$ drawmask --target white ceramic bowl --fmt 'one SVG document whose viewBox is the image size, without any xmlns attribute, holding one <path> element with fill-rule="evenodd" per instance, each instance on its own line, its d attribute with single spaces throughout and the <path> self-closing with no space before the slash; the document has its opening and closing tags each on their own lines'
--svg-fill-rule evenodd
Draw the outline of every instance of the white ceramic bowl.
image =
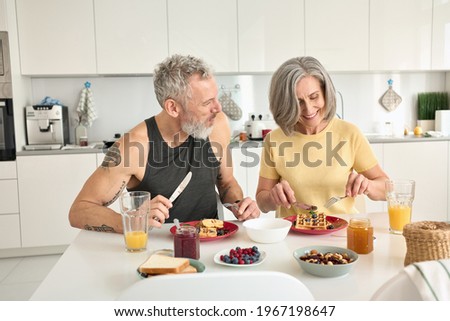
<svg viewBox="0 0 450 321">
<path fill-rule="evenodd" d="M 258 218 L 245 221 L 243 224 L 250 239 L 256 242 L 261 243 L 275 243 L 284 240 L 290 229 L 292 225 L 290 221 L 280 218 Z"/>
<path fill-rule="evenodd" d="M 332 246 L 310 246 L 297 249 L 292 253 L 294 257 L 300 266 L 304 271 L 317 276 L 324 277 L 336 277 L 345 275 L 349 273 L 357 262 L 358 260 L 358 254 L 351 250 L 344 248 Z M 309 254 L 312 249 L 318 250 L 317 251 L 324 254 L 328 252 L 335 253 L 341 253 L 339 254 L 347 253 L 353 260 L 352 262 L 347 264 L 325 265 L 318 264 L 312 263 L 307 262 L 300 259 L 301 256 Z"/>
</svg>

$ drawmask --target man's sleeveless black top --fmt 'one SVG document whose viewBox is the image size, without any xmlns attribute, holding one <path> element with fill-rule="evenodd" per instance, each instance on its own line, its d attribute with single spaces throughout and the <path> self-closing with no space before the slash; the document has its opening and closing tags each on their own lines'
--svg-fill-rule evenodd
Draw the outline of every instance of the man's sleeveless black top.
<svg viewBox="0 0 450 321">
<path fill-rule="evenodd" d="M 158 128 L 154 117 L 145 120 L 147 127 L 150 147 L 144 177 L 139 185 L 129 190 L 140 191 L 149 191 L 152 198 L 158 195 L 162 195 L 169 198 L 189 171 L 193 172 L 190 182 L 178 198 L 173 202 L 173 206 L 169 212 L 170 218 L 165 222 L 170 223 L 177 217 L 181 222 L 211 218 L 217 218 L 217 201 L 215 187 L 220 164 L 213 151 L 209 140 L 196 139 L 191 136 L 178 147 L 172 148 L 165 142 Z"/>
</svg>

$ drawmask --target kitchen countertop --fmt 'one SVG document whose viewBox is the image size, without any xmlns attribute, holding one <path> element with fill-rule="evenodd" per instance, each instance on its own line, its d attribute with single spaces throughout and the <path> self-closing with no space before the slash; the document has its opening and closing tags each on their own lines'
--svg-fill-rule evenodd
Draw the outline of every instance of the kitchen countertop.
<svg viewBox="0 0 450 321">
<path fill-rule="evenodd" d="M 428 137 L 420 136 L 422 137 L 417 137 L 413 135 L 399 136 L 390 136 L 379 134 L 367 134 L 366 137 L 370 143 L 399 143 L 422 142 L 447 141 L 450 141 L 450 136 L 432 137 Z M 262 141 L 254 141 L 248 140 L 250 141 L 238 142 L 230 142 L 230 148 L 251 148 L 262 147 Z"/>
<path fill-rule="evenodd" d="M 371 143 L 399 143 L 422 142 L 450 141 L 450 136 L 434 137 L 417 137 L 413 135 L 401 136 L 395 136 L 375 135 L 371 134 L 366 136 L 370 144 Z M 29 151 L 25 150 L 17 151 L 16 155 L 19 156 L 53 155 L 68 154 L 76 154 L 99 153 L 104 153 L 103 144 L 101 143 L 97 143 L 90 147 L 83 147 L 70 149 L 48 150 L 37 150 Z M 262 141 L 254 141 L 250 140 L 242 142 L 239 141 L 230 143 L 230 148 L 255 148 L 262 147 Z"/>
<path fill-rule="evenodd" d="M 226 267 L 214 263 L 213 256 L 221 250 L 239 247 L 249 247 L 256 245 L 266 253 L 267 257 L 261 265 L 249 267 L 252 271 L 276 271 L 288 274 L 298 279 L 308 287 L 316 300 L 339 301 L 369 300 L 378 288 L 404 268 L 404 259 L 406 252 L 406 244 L 403 236 L 390 234 L 388 230 L 388 213 L 368 213 L 369 217 L 374 227 L 375 242 L 373 252 L 366 255 L 359 255 L 359 260 L 348 275 L 335 278 L 322 278 L 311 275 L 302 270 L 293 257 L 293 251 L 298 248 L 310 245 L 332 245 L 346 248 L 346 229 L 341 230 L 324 235 L 312 235 L 290 232 L 284 241 L 271 244 L 258 244 L 249 239 L 241 222 L 233 221 L 240 228 L 232 236 L 211 242 L 200 242 L 200 260 L 206 267 L 205 273 L 215 273 L 220 272 L 239 273 L 241 269 L 233 267 Z M 124 248 L 124 240 L 122 234 L 104 233 L 82 230 L 32 296 L 30 300 L 114 300 L 126 289 L 141 280 L 136 271 L 137 267 L 155 250 L 173 248 L 173 238 L 169 230 L 174 224 L 164 224 L 162 228 L 150 230 L 148 251 L 139 253 L 127 253 Z M 354 215 L 335 215 L 348 220 Z"/>
<path fill-rule="evenodd" d="M 103 148 L 104 144 L 101 142 L 97 142 L 99 143 L 94 143 L 86 147 L 81 147 L 73 145 L 67 145 L 63 149 L 47 150 L 25 150 L 17 151 L 16 154 L 18 156 L 26 156 L 49 155 L 53 155 L 76 154 L 81 154 L 100 153 L 104 153 L 105 149 Z"/>
</svg>

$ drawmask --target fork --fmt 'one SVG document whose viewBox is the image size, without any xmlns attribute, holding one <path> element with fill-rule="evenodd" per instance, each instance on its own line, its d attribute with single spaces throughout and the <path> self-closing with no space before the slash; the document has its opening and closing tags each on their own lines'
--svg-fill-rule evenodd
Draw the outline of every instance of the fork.
<svg viewBox="0 0 450 321">
<path fill-rule="evenodd" d="M 239 206 L 235 203 L 223 203 L 222 205 L 227 208 L 230 207 L 237 209 L 239 209 Z"/>
<path fill-rule="evenodd" d="M 347 197 L 348 196 L 344 196 L 340 197 L 338 196 L 334 196 L 330 198 L 324 205 L 325 208 L 328 208 L 335 204 L 337 202 Z"/>
</svg>

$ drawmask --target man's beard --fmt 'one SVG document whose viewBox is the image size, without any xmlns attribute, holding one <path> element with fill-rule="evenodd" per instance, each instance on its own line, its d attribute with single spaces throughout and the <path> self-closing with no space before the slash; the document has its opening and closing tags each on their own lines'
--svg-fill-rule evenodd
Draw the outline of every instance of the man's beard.
<svg viewBox="0 0 450 321">
<path fill-rule="evenodd" d="M 205 140 L 211 133 L 213 128 L 212 126 L 208 127 L 203 123 L 196 120 L 191 116 L 186 115 L 188 116 L 187 117 L 185 121 L 183 121 L 181 126 L 183 131 L 189 135 L 194 137 L 195 138 L 201 139 Z"/>
</svg>

